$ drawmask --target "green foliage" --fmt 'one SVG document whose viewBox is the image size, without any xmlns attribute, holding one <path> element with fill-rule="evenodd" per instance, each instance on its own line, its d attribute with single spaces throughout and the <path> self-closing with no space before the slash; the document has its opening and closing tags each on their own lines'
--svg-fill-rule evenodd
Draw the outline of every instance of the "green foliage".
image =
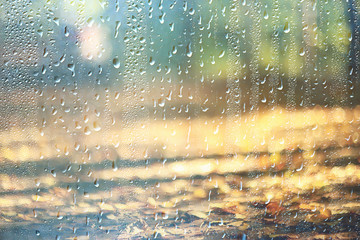
<svg viewBox="0 0 360 240">
<path fill-rule="evenodd" d="M 309 70 L 313 75 L 316 71 L 314 66 L 321 69 L 323 79 L 336 73 L 338 77 L 346 74 L 351 34 L 347 2 L 328 0 L 323 1 L 307 0 L 270 0 L 252 1 L 240 0 L 164 1 L 110 1 L 98 0 L 84 1 L 62 0 L 39 0 L 30 5 L 28 13 L 40 25 L 35 27 L 46 33 L 41 37 L 46 41 L 63 37 L 63 31 L 55 31 L 54 19 L 58 19 L 58 24 L 81 31 L 86 26 L 97 25 L 103 34 L 102 39 L 106 39 L 107 55 L 101 61 L 111 62 L 114 56 L 118 57 L 122 63 L 126 60 L 124 37 L 126 31 L 133 31 L 133 34 L 146 39 L 145 46 L 146 58 L 154 60 L 147 69 L 151 73 L 156 74 L 166 67 L 174 75 L 188 73 L 197 78 L 202 75 L 212 79 L 224 79 L 229 75 L 238 74 L 240 78 L 250 74 L 256 67 L 260 74 L 267 74 L 269 69 L 278 69 L 280 73 L 287 76 L 302 77 Z M 114 37 L 115 21 L 122 22 L 118 37 Z M 130 24 L 139 24 L 141 31 L 131 29 Z M 83 59 L 91 64 L 99 64 L 99 61 Z M 187 54 L 189 43 L 192 50 L 192 54 Z M 136 13 L 143 19 L 134 19 Z M 73 47 L 78 49 L 80 44 Z"/>
</svg>

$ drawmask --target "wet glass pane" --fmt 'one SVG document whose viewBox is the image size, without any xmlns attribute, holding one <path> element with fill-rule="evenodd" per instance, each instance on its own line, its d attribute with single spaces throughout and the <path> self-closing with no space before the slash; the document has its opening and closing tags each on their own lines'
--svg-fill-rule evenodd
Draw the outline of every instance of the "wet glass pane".
<svg viewBox="0 0 360 240">
<path fill-rule="evenodd" d="M 0 239 L 357 239 L 360 229 L 360 21 L 359 0 L 187 0 L 0 0 L 0 195 Z"/>
</svg>

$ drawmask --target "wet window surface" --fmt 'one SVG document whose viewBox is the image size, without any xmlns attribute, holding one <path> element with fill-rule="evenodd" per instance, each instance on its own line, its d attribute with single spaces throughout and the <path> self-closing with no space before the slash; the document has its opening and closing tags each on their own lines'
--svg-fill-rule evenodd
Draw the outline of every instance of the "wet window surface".
<svg viewBox="0 0 360 240">
<path fill-rule="evenodd" d="M 360 231 L 360 28 L 359 1 L 275 0 L 54 0 L 0 1 L 0 201 L 0 239 L 273 239 L 358 239 Z"/>
</svg>

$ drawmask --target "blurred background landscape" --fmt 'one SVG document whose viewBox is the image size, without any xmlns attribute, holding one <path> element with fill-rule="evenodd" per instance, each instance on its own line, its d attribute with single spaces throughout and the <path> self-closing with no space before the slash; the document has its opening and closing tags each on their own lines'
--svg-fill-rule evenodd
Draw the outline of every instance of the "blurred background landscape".
<svg viewBox="0 0 360 240">
<path fill-rule="evenodd" d="M 50 0 L 0 1 L 0 77 L 0 220 L 0 239 L 178 239 L 356 239 L 359 233 L 360 133 L 360 79 L 359 75 L 360 39 L 359 2 L 355 0 L 340 1 L 292 0 L 231 1 L 193 0 L 145 0 Z"/>
</svg>

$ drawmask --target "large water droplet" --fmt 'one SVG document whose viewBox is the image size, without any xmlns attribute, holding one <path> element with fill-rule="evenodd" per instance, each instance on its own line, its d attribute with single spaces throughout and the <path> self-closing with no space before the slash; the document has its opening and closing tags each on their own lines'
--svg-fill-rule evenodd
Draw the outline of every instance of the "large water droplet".
<svg viewBox="0 0 360 240">
<path fill-rule="evenodd" d="M 121 64 L 120 65 L 120 61 L 118 57 L 115 57 L 113 60 L 113 66 L 118 69 L 119 68 Z"/>
</svg>

